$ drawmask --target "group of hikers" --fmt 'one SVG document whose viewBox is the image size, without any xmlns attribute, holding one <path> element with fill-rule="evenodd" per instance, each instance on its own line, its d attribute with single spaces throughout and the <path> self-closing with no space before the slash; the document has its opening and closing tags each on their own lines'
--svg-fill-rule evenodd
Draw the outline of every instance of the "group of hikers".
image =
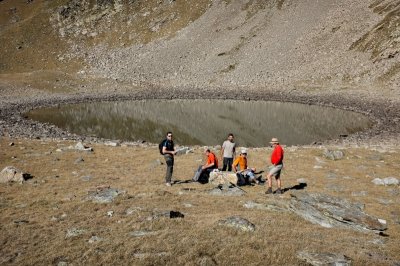
<svg viewBox="0 0 400 266">
<path fill-rule="evenodd" d="M 256 169 L 248 167 L 247 160 L 247 149 L 241 149 L 239 156 L 235 158 L 236 152 L 236 144 L 234 141 L 234 136 L 231 132 L 223 143 L 221 150 L 221 157 L 223 160 L 223 166 L 221 171 L 232 171 L 237 174 L 238 180 L 237 185 L 254 184 L 260 184 L 255 175 Z M 269 169 L 267 176 L 268 188 L 265 194 L 272 194 L 272 177 L 275 178 L 277 185 L 277 190 L 273 193 L 282 194 L 281 181 L 280 175 L 283 167 L 283 160 L 284 152 L 277 138 L 273 138 L 270 142 L 274 149 L 271 155 L 271 162 L 272 166 Z M 166 135 L 166 139 L 160 143 L 160 151 L 163 155 L 165 159 L 167 167 L 165 179 L 167 186 L 171 186 L 174 161 L 174 157 L 176 154 L 176 150 L 174 145 L 172 132 L 168 132 Z M 200 165 L 192 179 L 194 181 L 208 180 L 209 174 L 213 171 L 218 171 L 218 158 L 209 148 L 205 149 L 206 162 L 202 165 Z"/>
</svg>

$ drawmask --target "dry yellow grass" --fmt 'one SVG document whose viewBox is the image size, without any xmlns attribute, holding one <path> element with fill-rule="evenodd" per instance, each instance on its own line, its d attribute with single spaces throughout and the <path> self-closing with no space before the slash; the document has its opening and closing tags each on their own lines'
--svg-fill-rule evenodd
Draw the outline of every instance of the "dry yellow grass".
<svg viewBox="0 0 400 266">
<path fill-rule="evenodd" d="M 286 148 L 285 169 L 282 177 L 284 187 L 296 186 L 298 178 L 306 178 L 308 182 L 307 191 L 320 192 L 365 204 L 365 212 L 388 221 L 387 237 L 344 229 L 327 229 L 304 220 L 293 213 L 243 208 L 244 202 L 251 201 L 266 204 L 290 199 L 289 191 L 281 196 L 265 195 L 265 186 L 244 187 L 246 196 L 231 197 L 212 196 L 206 193 L 213 186 L 194 183 L 176 184 L 170 188 L 164 185 L 165 165 L 151 164 L 158 159 L 162 159 L 155 146 L 144 147 L 134 146 L 111 147 L 100 144 L 93 144 L 94 152 L 90 153 L 71 150 L 56 152 L 58 148 L 67 147 L 74 142 L 15 139 L 2 138 L 0 142 L 0 169 L 10 164 L 34 175 L 33 179 L 23 184 L 0 184 L 0 222 L 1 264 L 28 265 L 42 265 L 57 264 L 62 261 L 75 265 L 160 265 L 198 265 L 226 264 L 235 265 L 305 265 L 295 255 L 299 251 L 343 253 L 351 258 L 355 265 L 389 265 L 400 261 L 399 249 L 400 231 L 399 187 L 387 187 L 372 185 L 371 180 L 375 177 L 397 176 L 400 169 L 399 147 L 383 152 L 362 148 L 345 148 L 346 159 L 338 161 L 325 161 L 321 169 L 313 169 L 318 164 L 315 157 L 322 157 L 322 148 Z M 202 156 L 202 148 L 196 147 L 194 153 L 177 157 L 174 178 L 181 181 L 190 179 Z M 122 189 L 127 192 L 108 205 L 85 201 L 88 192 L 102 186 Z M 237 215 L 247 219 L 256 225 L 256 232 L 250 233 L 219 226 L 218 220 Z M 249 150 L 249 163 L 259 169 L 265 168 L 271 149 L 262 148 Z M 159 211 L 179 210 L 186 216 L 182 219 L 171 219 L 164 217 L 152 220 L 148 218 Z M 65 237 L 70 228 L 85 229 L 82 235 L 70 238 Z M 149 235 L 136 237 L 129 234 L 141 230 L 153 231 Z M 368 191 L 366 196 L 353 196 L 352 192 Z M 87 241 L 93 236 L 101 237 L 101 241 L 91 243 Z M 81 176 L 92 176 L 91 181 L 82 181 Z M 85 162 L 74 163 L 81 156 Z M 112 218 L 107 215 L 108 211 L 114 211 Z M 8 146 L 13 141 L 16 145 Z"/>
</svg>

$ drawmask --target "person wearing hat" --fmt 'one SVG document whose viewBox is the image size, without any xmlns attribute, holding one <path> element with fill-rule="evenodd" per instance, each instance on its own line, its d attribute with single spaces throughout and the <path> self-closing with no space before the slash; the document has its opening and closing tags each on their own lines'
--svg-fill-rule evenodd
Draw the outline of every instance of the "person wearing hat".
<svg viewBox="0 0 400 266">
<path fill-rule="evenodd" d="M 276 138 L 272 138 L 271 143 L 274 149 L 271 155 L 271 162 L 273 166 L 271 167 L 267 176 L 268 180 L 268 189 L 265 194 L 272 194 L 272 176 L 274 176 L 276 180 L 278 189 L 274 192 L 277 194 L 282 194 L 281 185 L 281 181 L 280 177 L 281 171 L 283 167 L 283 161 L 284 153 L 283 149 L 279 144 L 279 140 Z"/>
<path fill-rule="evenodd" d="M 254 172 L 257 170 L 254 168 L 249 168 L 247 162 L 247 150 L 243 149 L 242 149 L 240 153 L 239 157 L 236 158 L 232 165 L 233 170 L 235 173 L 239 173 L 243 175 L 246 179 L 247 178 L 250 183 L 258 183 L 258 180 L 257 182 Z M 239 170 L 238 168 L 239 165 Z"/>
</svg>

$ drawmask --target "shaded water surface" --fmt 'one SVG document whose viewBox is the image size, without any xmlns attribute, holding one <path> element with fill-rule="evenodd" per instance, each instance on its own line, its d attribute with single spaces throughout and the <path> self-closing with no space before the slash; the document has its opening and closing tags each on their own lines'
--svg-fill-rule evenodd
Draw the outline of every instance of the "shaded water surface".
<svg viewBox="0 0 400 266">
<path fill-rule="evenodd" d="M 278 137 L 285 145 L 308 144 L 313 142 L 330 139 L 364 130 L 372 125 L 368 118 L 357 113 L 330 108 L 291 103 L 256 101 L 210 100 L 147 100 L 143 101 L 105 102 L 67 105 L 56 108 L 47 108 L 34 110 L 27 114 L 30 119 L 54 124 L 61 128 L 77 134 L 94 136 L 110 139 L 133 140 L 144 140 L 158 144 L 168 130 L 173 132 L 177 143 L 184 145 L 212 145 L 221 144 L 228 133 L 232 132 L 240 146 L 266 146 L 272 137 Z"/>
</svg>

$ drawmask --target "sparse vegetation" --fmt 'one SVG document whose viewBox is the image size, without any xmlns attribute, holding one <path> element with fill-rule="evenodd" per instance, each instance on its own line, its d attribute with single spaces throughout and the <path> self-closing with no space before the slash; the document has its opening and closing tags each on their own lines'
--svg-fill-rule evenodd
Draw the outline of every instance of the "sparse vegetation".
<svg viewBox="0 0 400 266">
<path fill-rule="evenodd" d="M 24 184 L 0 184 L 0 265 L 95 265 L 100 264 L 131 265 L 306 265 L 296 256 L 299 251 L 340 253 L 350 257 L 354 265 L 397 265 L 400 261 L 398 244 L 400 240 L 400 199 L 399 186 L 377 186 L 370 183 L 373 178 L 399 177 L 400 131 L 399 109 L 400 67 L 400 13 L 399 0 L 344 0 L 336 1 L 242 0 L 36 0 L 30 1 L 2 0 L 0 7 L 0 170 L 11 164 L 34 176 Z M 165 167 L 156 147 L 146 144 L 133 146 L 111 147 L 92 142 L 95 152 L 89 153 L 61 149 L 73 144 L 72 139 L 85 138 L 25 120 L 21 114 L 31 108 L 58 104 L 100 100 L 147 99 L 196 98 L 240 99 L 289 101 L 332 106 L 363 112 L 377 122 L 374 128 L 357 136 L 335 140 L 317 146 L 291 147 L 286 149 L 283 183 L 286 188 L 296 185 L 300 177 L 307 180 L 307 191 L 324 193 L 364 204 L 366 212 L 387 221 L 388 229 L 382 235 L 335 228 L 328 229 L 308 222 L 291 212 L 245 209 L 244 204 L 249 200 L 264 205 L 290 201 L 290 191 L 281 196 L 266 197 L 264 186 L 245 187 L 246 195 L 241 197 L 212 196 L 207 193 L 211 186 L 183 182 L 168 188 L 162 183 Z M 202 148 L 195 147 L 195 153 L 176 158 L 175 178 L 183 181 L 190 179 L 202 156 Z M 88 194 L 109 186 L 127 191 L 112 203 L 100 204 L 85 200 Z M 218 220 L 240 215 L 256 225 L 255 233 L 243 232 L 218 225 Z M 249 154 L 250 163 L 259 169 L 265 169 L 270 150 L 266 148 L 253 148 Z M 330 145 L 346 152 L 344 160 L 319 162 L 322 150 Z M 183 212 L 184 218 L 170 219 L 158 213 L 171 210 Z"/>
</svg>

